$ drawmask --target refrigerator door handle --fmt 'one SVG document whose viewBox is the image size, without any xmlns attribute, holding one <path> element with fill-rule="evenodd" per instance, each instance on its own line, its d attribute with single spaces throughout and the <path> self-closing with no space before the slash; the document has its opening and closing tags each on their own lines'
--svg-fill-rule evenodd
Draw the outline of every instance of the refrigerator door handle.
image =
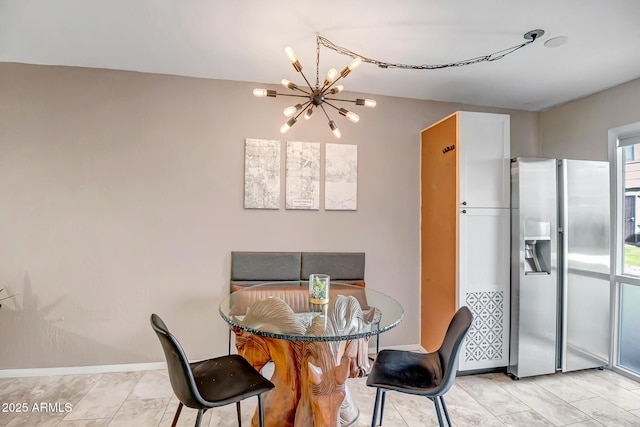
<svg viewBox="0 0 640 427">
<path fill-rule="evenodd" d="M 559 252 L 559 265 L 562 267 L 558 279 L 561 302 L 558 306 L 560 311 L 559 316 L 562 319 L 560 331 L 561 345 L 559 349 L 560 359 L 560 368 L 564 373 L 567 368 L 568 334 L 568 285 L 566 281 L 568 277 L 568 264 L 567 260 L 569 235 L 569 229 L 564 225 L 568 223 L 568 211 L 567 206 L 568 200 L 567 167 L 567 163 L 560 161 L 558 182 L 560 188 L 558 193 L 561 199 L 558 204 L 560 211 L 558 228 Z"/>
</svg>

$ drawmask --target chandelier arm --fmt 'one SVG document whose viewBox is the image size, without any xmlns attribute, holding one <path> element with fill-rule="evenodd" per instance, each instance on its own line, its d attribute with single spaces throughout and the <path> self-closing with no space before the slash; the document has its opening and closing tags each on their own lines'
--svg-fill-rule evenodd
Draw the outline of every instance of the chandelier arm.
<svg viewBox="0 0 640 427">
<path fill-rule="evenodd" d="M 330 103 L 326 101 L 326 97 L 324 103 L 324 104 L 328 105 L 335 109 L 335 110 L 340 111 L 340 108 L 337 107 Z"/>
<path fill-rule="evenodd" d="M 305 112 L 307 107 L 311 104 L 311 101 L 308 101 L 295 116 L 295 120 L 297 120 L 299 116 Z"/>
<path fill-rule="evenodd" d="M 309 96 L 310 95 L 301 95 L 293 94 L 281 93 L 277 93 L 278 96 L 285 96 L 292 97 L 307 98 L 308 100 Z"/>
<path fill-rule="evenodd" d="M 311 94 L 312 93 L 300 88 L 296 85 L 296 87 L 290 89 L 294 91 L 298 91 L 302 92 L 306 94 L 306 96 L 310 96 Z M 299 96 L 301 96 L 300 94 Z"/>
<path fill-rule="evenodd" d="M 331 121 L 331 119 L 328 115 L 325 109 L 323 104 L 319 105 L 319 106 L 322 110 L 327 118 L 327 120 Z"/>
<path fill-rule="evenodd" d="M 354 58 L 361 58 L 363 62 L 371 63 L 381 68 L 421 69 L 439 69 L 443 68 L 464 66 L 486 61 L 495 61 L 504 57 L 535 41 L 537 37 L 535 36 L 528 40 L 524 43 L 486 55 L 464 60 L 449 63 L 429 65 L 425 64 L 417 65 L 385 62 L 363 56 L 345 48 L 337 45 L 322 36 L 317 36 L 317 40 L 325 47 L 335 51 L 340 54 Z"/>
<path fill-rule="evenodd" d="M 314 90 L 311 84 L 301 69 L 299 72 L 300 73 L 307 84 L 311 92 L 315 91 Z"/>
<path fill-rule="evenodd" d="M 354 100 L 343 99 L 337 98 L 333 98 L 325 97 L 325 103 L 326 101 L 326 100 L 339 101 L 344 102 L 348 102 L 355 103 L 358 101 Z"/>
<path fill-rule="evenodd" d="M 342 74 L 341 76 L 340 74 L 336 79 L 327 86 L 325 88 L 323 85 L 323 88 L 321 92 L 323 92 L 323 93 L 327 91 L 336 84 L 339 80 L 343 78 Z"/>
</svg>

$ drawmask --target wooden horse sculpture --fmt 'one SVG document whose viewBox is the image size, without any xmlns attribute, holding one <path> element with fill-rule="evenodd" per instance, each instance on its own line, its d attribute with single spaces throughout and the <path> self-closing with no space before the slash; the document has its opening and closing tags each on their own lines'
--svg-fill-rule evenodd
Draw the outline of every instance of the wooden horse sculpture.
<svg viewBox="0 0 640 427">
<path fill-rule="evenodd" d="M 298 356 L 301 368 L 301 383 L 302 391 L 295 418 L 295 427 L 323 426 L 332 427 L 341 427 L 341 406 L 347 393 L 345 384 L 348 376 L 349 364 L 348 359 L 341 363 L 344 352 L 344 342 L 335 342 L 313 341 L 300 343 Z M 307 335 L 332 335 L 333 325 L 325 316 L 317 316 L 307 330 Z"/>
<path fill-rule="evenodd" d="M 295 342 L 259 336 L 234 328 L 236 335 L 236 346 L 238 353 L 244 357 L 258 370 L 262 369 L 269 361 L 273 360 L 275 368 L 271 380 L 276 387 L 264 395 L 265 425 L 274 426 L 293 427 L 296 409 L 300 398 L 299 369 L 297 362 L 295 347 Z M 295 314 L 285 302 L 277 298 L 270 298 L 257 301 L 250 306 L 244 318 L 240 320 L 236 318 L 235 321 L 248 327 L 260 327 L 261 330 L 284 334 L 304 335 L 306 329 L 302 323 L 296 318 Z M 258 426 L 257 413 L 252 420 L 252 426 Z"/>
<path fill-rule="evenodd" d="M 327 314 L 330 320 L 340 335 L 347 336 L 371 331 L 372 324 L 376 319 L 376 315 L 379 315 L 379 310 L 371 307 L 367 312 L 363 311 L 359 302 L 354 296 L 337 296 L 332 303 Z M 344 357 L 349 361 L 349 377 L 353 378 L 366 376 L 370 370 L 370 364 L 368 356 L 368 349 L 369 337 L 345 341 Z M 346 395 L 340 409 L 340 417 L 342 426 L 351 425 L 359 417 L 359 412 L 353 400 L 348 387 L 345 388 Z"/>
<path fill-rule="evenodd" d="M 350 335 L 367 332 L 371 330 L 372 317 L 376 314 L 373 308 L 365 315 L 357 299 L 352 296 L 345 296 L 339 295 L 333 301 L 328 311 L 327 315 L 337 331 L 342 335 Z M 368 356 L 368 347 L 369 337 L 347 341 L 345 349 L 345 357 L 349 359 L 350 366 L 349 377 L 362 377 L 367 375 L 370 369 L 370 364 Z"/>
</svg>

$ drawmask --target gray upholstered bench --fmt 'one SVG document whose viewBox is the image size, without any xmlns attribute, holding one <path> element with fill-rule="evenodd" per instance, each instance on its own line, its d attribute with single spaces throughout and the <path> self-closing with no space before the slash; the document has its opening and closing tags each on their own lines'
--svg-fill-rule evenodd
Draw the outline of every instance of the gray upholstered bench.
<svg viewBox="0 0 640 427">
<path fill-rule="evenodd" d="M 241 289 L 268 282 L 291 282 L 291 285 L 301 287 L 301 291 L 308 299 L 308 288 L 300 281 L 308 281 L 309 275 L 313 273 L 328 274 L 332 281 L 365 287 L 364 273 L 365 269 L 365 253 L 357 252 L 261 252 L 231 251 L 231 260 L 230 293 Z M 247 304 L 256 296 L 252 293 L 245 295 L 248 299 Z M 231 340 L 232 332 L 230 328 L 229 333 L 229 355 L 231 352 Z"/>
<path fill-rule="evenodd" d="M 315 273 L 328 274 L 332 281 L 355 285 L 364 286 L 365 254 L 360 252 L 247 252 L 233 251 L 231 255 L 231 268 L 230 291 L 232 292 L 245 287 L 267 282 L 307 281 L 310 274 Z"/>
</svg>

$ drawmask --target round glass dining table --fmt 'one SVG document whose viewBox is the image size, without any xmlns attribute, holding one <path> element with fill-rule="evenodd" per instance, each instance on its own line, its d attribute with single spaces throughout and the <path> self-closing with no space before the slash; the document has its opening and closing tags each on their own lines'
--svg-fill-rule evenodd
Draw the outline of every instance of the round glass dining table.
<svg viewBox="0 0 640 427">
<path fill-rule="evenodd" d="M 368 352 L 369 338 L 389 330 L 398 325 L 403 319 L 403 307 L 392 297 L 362 286 L 331 282 L 329 289 L 329 302 L 325 304 L 310 304 L 308 281 L 264 283 L 244 288 L 230 294 L 220 303 L 219 310 L 221 317 L 230 324 L 235 334 L 237 351 L 259 371 L 270 361 L 275 365 L 271 380 L 276 387 L 264 397 L 265 426 L 275 427 L 309 425 L 333 427 L 357 424 L 359 412 L 346 384 L 347 377 L 361 377 L 368 374 L 370 367 Z M 258 426 L 257 416 L 253 416 L 252 425 Z"/>
</svg>

